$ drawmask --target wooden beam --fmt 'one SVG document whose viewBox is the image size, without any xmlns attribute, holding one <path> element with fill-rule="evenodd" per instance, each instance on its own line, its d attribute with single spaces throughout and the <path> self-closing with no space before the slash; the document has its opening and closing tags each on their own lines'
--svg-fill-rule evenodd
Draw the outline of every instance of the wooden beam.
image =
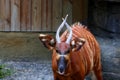
<svg viewBox="0 0 120 80">
<path fill-rule="evenodd" d="M 11 0 L 11 31 L 20 31 L 20 0 Z"/>
<path fill-rule="evenodd" d="M 31 13 L 31 9 L 32 11 L 31 6 L 31 0 L 19 0 L 21 1 L 20 6 L 20 25 L 21 23 L 20 31 L 31 31 L 31 18 L 32 20 Z"/>
<path fill-rule="evenodd" d="M 87 15 L 88 5 L 88 0 L 73 0 L 73 9 L 72 7 L 73 13 L 72 11 L 73 22 L 77 22 L 75 21 L 79 22 L 77 21 L 83 21 L 87 19 Z"/>
</svg>

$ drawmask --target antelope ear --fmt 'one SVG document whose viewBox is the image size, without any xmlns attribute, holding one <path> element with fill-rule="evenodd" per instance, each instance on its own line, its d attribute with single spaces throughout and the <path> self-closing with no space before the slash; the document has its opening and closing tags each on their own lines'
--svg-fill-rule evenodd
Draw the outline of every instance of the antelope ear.
<svg viewBox="0 0 120 80">
<path fill-rule="evenodd" d="M 77 38 L 71 41 L 71 43 L 72 51 L 76 51 L 80 50 L 83 45 L 84 45 L 85 41 L 85 39 L 83 38 Z"/>
<path fill-rule="evenodd" d="M 39 37 L 40 41 L 42 42 L 45 47 L 51 50 L 55 47 L 56 42 L 52 35 L 44 34 L 40 34 Z"/>
</svg>

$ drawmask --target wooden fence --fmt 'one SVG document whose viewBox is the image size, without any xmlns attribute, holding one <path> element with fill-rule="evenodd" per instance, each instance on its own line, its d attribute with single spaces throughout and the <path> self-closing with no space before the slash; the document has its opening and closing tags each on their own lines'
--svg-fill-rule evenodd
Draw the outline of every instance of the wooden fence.
<svg viewBox="0 0 120 80">
<path fill-rule="evenodd" d="M 63 16 L 63 10 L 64 12 L 63 5 L 64 7 L 62 0 L 0 0 L 0 31 L 54 31 L 56 30 L 58 25 L 60 24 L 62 16 Z"/>
</svg>

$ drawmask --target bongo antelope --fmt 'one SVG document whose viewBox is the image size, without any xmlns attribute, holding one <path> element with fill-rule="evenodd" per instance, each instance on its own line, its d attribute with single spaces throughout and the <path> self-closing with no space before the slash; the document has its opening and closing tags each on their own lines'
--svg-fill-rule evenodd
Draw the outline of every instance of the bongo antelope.
<svg viewBox="0 0 120 80">
<path fill-rule="evenodd" d="M 100 57 L 100 48 L 98 43 L 95 38 L 85 26 L 79 23 L 76 23 L 74 24 L 70 27 L 66 21 L 68 16 L 69 15 L 67 15 L 59 27 L 56 33 L 56 37 L 55 38 L 51 35 L 45 34 L 40 34 L 39 37 L 40 41 L 44 44 L 44 46 L 53 51 L 52 56 L 52 67 L 54 78 L 54 80 L 84 80 L 86 75 L 87 75 L 91 72 L 95 74 L 97 80 L 102 80 L 101 64 Z M 60 32 L 64 25 L 66 26 L 67 30 L 60 36 Z M 95 80 L 94 78 L 93 80 Z"/>
</svg>

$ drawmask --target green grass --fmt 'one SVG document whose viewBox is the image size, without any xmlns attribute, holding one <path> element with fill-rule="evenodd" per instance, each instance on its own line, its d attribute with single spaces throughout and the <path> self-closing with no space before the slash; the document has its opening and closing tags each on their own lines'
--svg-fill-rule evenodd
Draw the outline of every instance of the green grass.
<svg viewBox="0 0 120 80">
<path fill-rule="evenodd" d="M 7 69 L 5 65 L 1 64 L 0 65 L 0 79 L 4 78 L 11 75 L 12 71 L 9 69 Z"/>
</svg>

